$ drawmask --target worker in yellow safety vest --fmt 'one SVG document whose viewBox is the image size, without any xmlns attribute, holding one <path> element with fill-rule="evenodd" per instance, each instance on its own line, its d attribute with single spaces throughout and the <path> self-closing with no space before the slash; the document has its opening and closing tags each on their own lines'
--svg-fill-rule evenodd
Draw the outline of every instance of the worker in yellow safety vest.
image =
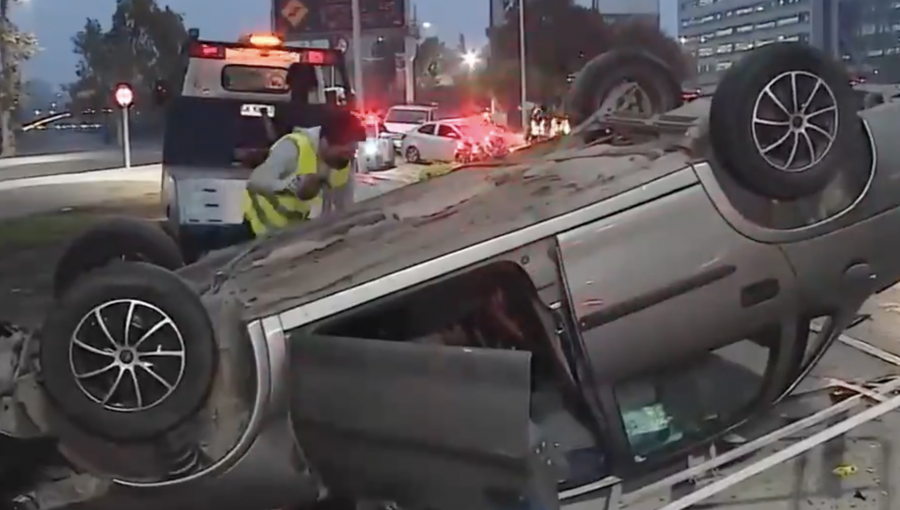
<svg viewBox="0 0 900 510">
<path fill-rule="evenodd" d="M 295 129 L 279 139 L 273 144 L 265 161 L 254 169 L 246 185 L 243 206 L 245 222 L 256 238 L 300 221 L 341 211 L 353 203 L 353 189 L 357 146 L 367 138 L 362 122 L 348 111 L 336 110 L 326 115 L 319 127 Z"/>
</svg>

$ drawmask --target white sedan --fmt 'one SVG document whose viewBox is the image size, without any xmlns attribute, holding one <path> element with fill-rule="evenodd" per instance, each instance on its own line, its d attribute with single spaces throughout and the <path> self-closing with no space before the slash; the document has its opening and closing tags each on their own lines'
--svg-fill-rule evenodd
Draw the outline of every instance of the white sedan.
<svg viewBox="0 0 900 510">
<path fill-rule="evenodd" d="M 468 139 L 464 134 L 459 123 L 438 121 L 426 123 L 421 126 L 406 133 L 402 141 L 401 153 L 408 162 L 415 163 L 446 161 L 454 161 L 457 149 L 461 143 Z"/>
</svg>

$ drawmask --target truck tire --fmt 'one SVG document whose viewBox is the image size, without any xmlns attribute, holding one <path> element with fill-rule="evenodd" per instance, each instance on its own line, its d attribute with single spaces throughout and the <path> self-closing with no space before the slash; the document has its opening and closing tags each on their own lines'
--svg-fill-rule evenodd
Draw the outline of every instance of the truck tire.
<svg viewBox="0 0 900 510">
<path fill-rule="evenodd" d="M 69 244 L 56 266 L 54 276 L 54 295 L 58 300 L 84 274 L 118 260 L 143 261 L 170 270 L 175 270 L 184 266 L 184 260 L 176 240 L 158 224 L 143 220 L 123 217 L 110 219 L 92 226 L 80 234 Z"/>
<path fill-rule="evenodd" d="M 194 416 L 207 399 L 218 364 L 218 351 L 210 318 L 198 296 L 174 273 L 148 263 L 119 261 L 88 273 L 75 283 L 50 312 L 43 326 L 39 354 L 41 373 L 45 390 L 60 412 L 86 431 L 104 439 L 127 442 L 153 439 L 162 435 Z"/>
<path fill-rule="evenodd" d="M 776 43 L 756 50 L 740 60 L 725 74 L 713 97 L 710 113 L 710 140 L 715 157 L 736 180 L 752 191 L 767 198 L 782 200 L 793 200 L 820 192 L 845 168 L 860 167 L 853 159 L 864 150 L 865 136 L 856 113 L 855 100 L 848 76 L 839 64 L 817 49 L 798 43 Z"/>
</svg>

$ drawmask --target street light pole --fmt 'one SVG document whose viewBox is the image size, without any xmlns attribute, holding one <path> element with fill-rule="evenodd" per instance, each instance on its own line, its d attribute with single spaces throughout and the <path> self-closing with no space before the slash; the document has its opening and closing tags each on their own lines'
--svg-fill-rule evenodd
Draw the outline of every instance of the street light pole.
<svg viewBox="0 0 900 510">
<path fill-rule="evenodd" d="M 526 0 L 519 0 L 519 15 L 518 19 L 519 25 L 520 81 L 521 93 L 521 102 L 520 106 L 523 132 L 527 131 L 528 121 L 528 114 L 526 110 L 527 79 L 526 66 L 526 50 L 525 27 L 525 6 Z"/>
<path fill-rule="evenodd" d="M 362 77 L 363 70 L 361 24 L 361 17 L 360 0 L 352 0 L 351 5 L 352 27 L 353 55 L 354 77 L 354 86 L 356 97 L 357 109 L 362 110 L 364 102 L 363 75 Z"/>
</svg>

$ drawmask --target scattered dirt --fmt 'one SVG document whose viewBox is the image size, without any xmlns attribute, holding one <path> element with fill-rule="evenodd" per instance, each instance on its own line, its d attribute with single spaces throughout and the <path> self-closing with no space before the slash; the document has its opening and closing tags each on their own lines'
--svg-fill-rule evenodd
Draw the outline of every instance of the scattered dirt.
<svg viewBox="0 0 900 510">
<path fill-rule="evenodd" d="M 29 328 L 39 327 L 50 301 L 53 271 L 56 262 L 71 239 L 91 225 L 107 217 L 123 215 L 148 218 L 160 218 L 162 214 L 158 195 L 146 195 L 140 198 L 123 201 L 115 201 L 57 212 L 0 221 L 0 304 L 0 319 L 6 319 Z"/>
</svg>

